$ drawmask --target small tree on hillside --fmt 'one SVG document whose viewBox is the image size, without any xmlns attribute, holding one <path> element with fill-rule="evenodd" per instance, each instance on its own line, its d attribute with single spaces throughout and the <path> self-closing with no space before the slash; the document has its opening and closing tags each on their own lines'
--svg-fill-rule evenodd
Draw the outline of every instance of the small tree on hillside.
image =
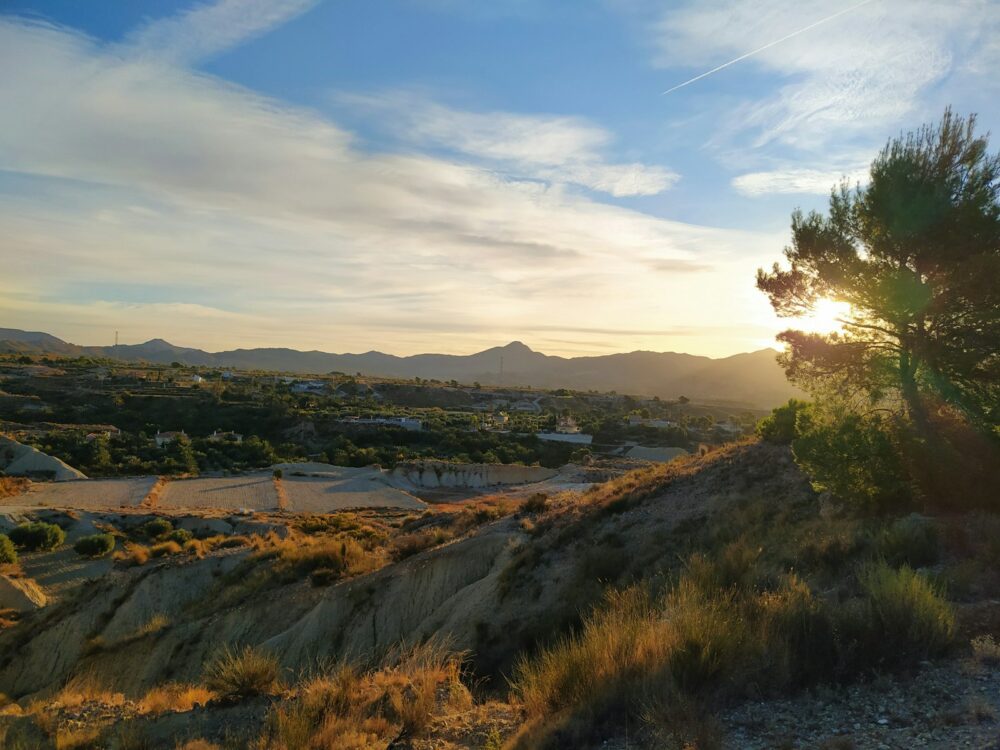
<svg viewBox="0 0 1000 750">
<path fill-rule="evenodd" d="M 835 299 L 851 305 L 842 322 L 844 333 L 821 335 L 788 329 L 778 337 L 788 346 L 782 360 L 790 379 L 817 393 L 830 388 L 842 395 L 861 395 L 884 405 L 894 398 L 918 427 L 925 423 L 928 398 L 946 400 L 980 423 L 996 429 L 1000 418 L 1000 156 L 987 153 L 987 137 L 975 135 L 975 116 L 964 119 L 947 110 L 940 124 L 891 140 L 872 163 L 868 185 L 851 190 L 845 183 L 831 193 L 829 215 L 795 212 L 792 217 L 792 244 L 784 252 L 790 267 L 758 271 L 757 287 L 768 295 L 775 310 L 784 317 L 808 314 L 819 299 Z"/>
</svg>

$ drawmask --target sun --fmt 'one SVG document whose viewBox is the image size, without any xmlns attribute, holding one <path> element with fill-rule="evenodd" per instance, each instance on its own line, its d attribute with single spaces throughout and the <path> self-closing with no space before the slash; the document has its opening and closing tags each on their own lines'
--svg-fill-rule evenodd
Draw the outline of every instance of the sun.
<svg viewBox="0 0 1000 750">
<path fill-rule="evenodd" d="M 843 325 L 840 321 L 850 314 L 850 307 L 847 303 L 828 298 L 820 298 L 814 305 L 811 313 L 795 319 L 796 327 L 801 330 L 811 333 L 824 334 L 843 331 Z"/>
</svg>

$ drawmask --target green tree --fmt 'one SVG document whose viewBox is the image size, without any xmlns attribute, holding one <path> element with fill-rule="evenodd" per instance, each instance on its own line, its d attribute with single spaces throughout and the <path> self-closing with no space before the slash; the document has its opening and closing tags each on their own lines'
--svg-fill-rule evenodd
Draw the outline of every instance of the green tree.
<svg viewBox="0 0 1000 750">
<path fill-rule="evenodd" d="M 808 402 L 795 399 L 791 399 L 785 404 L 775 408 L 769 416 L 762 419 L 757 425 L 757 433 L 762 439 L 772 443 L 789 445 L 796 436 L 796 422 L 798 414 L 808 406 Z"/>
<path fill-rule="evenodd" d="M 841 500 L 863 511 L 890 511 L 907 505 L 911 498 L 911 489 L 893 431 L 886 428 L 882 415 L 875 413 L 860 415 L 810 407 L 798 410 L 792 449 L 797 464 L 810 476 L 814 489 L 821 492 L 828 491 Z"/>
<path fill-rule="evenodd" d="M 871 165 L 869 184 L 852 189 L 844 182 L 831 193 L 828 215 L 796 211 L 792 217 L 792 244 L 784 252 L 790 267 L 758 271 L 757 284 L 780 316 L 807 316 L 821 298 L 847 302 L 850 311 L 843 316 L 843 332 L 823 336 L 790 329 L 778 337 L 788 346 L 782 360 L 790 379 L 817 393 L 833 391 L 844 397 L 863 397 L 881 407 L 894 407 L 919 427 L 926 426 L 929 403 L 947 402 L 959 408 L 966 417 L 995 430 L 1000 422 L 1000 163 L 1000 155 L 989 155 L 987 137 L 975 134 L 976 117 L 960 118 L 948 110 L 939 124 L 890 140 Z"/>
</svg>

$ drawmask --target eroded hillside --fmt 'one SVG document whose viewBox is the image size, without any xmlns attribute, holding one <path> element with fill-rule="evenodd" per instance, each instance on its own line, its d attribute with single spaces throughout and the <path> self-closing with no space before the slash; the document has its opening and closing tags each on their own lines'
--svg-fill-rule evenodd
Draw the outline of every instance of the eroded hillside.
<svg viewBox="0 0 1000 750">
<path fill-rule="evenodd" d="M 977 588 L 959 590 L 963 572 L 990 559 L 989 519 L 856 519 L 822 504 L 783 446 L 750 442 L 617 476 L 587 489 L 550 495 L 511 492 L 415 513 L 371 511 L 312 516 L 279 513 L 240 517 L 217 513 L 175 514 L 35 511 L 31 516 L 65 526 L 67 546 L 99 530 L 117 537 L 118 559 L 81 560 L 69 547 L 24 556 L 8 576 L 48 580 L 54 600 L 45 607 L 20 612 L 0 634 L 0 690 L 11 702 L 3 711 L 9 739 L 44 747 L 78 733 L 95 747 L 128 747 L 128 737 L 143 735 L 155 747 L 173 748 L 189 740 L 265 748 L 322 747 L 587 747 L 618 739 L 627 724 L 641 747 L 720 742 L 728 730 L 707 719 L 753 698 L 788 696 L 808 685 L 847 681 L 950 654 L 994 629 L 1000 612 L 987 603 L 998 589 L 990 575 L 975 576 Z M 880 660 L 869 651 L 888 623 L 870 621 L 876 597 L 860 570 L 875 564 L 892 586 L 912 568 L 927 569 L 911 588 L 933 606 L 942 642 L 926 649 L 901 639 L 898 658 Z M 666 646 L 631 666 L 624 656 L 582 658 L 590 637 L 623 654 L 647 653 L 638 645 L 653 637 Z M 684 647 L 678 617 L 705 618 L 708 611 L 722 620 L 700 620 Z M 797 650 L 830 650 L 828 659 L 795 665 Z M 715 665 L 714 626 L 732 654 Z M 858 612 L 850 643 L 843 636 L 842 611 Z M 787 628 L 803 616 L 810 624 L 801 638 Z M 654 711 L 649 702 L 653 685 L 665 704 Z M 578 659 L 594 672 L 564 673 Z M 625 614 L 630 627 L 600 630 Z M 677 674 L 684 653 L 702 655 Z M 255 658 L 263 680 L 246 682 Z M 960 532 L 966 540 L 961 551 L 946 542 Z M 987 693 L 979 714 L 986 716 L 995 696 Z M 933 593 L 947 586 L 951 605 Z M 638 615 L 626 602 L 647 601 Z M 775 658 L 789 663 L 777 677 Z M 735 616 L 753 631 L 734 629 Z"/>
</svg>

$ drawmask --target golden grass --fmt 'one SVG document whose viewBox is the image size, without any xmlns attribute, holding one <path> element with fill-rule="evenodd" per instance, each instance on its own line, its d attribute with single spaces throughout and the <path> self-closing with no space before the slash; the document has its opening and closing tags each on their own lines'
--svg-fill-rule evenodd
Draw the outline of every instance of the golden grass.
<svg viewBox="0 0 1000 750">
<path fill-rule="evenodd" d="M 152 557 L 160 557 L 177 555 L 181 553 L 183 549 L 176 541 L 170 540 L 153 545 L 150 549 L 150 553 Z"/>
<path fill-rule="evenodd" d="M 701 707 L 715 700 L 738 697 L 748 685 L 769 692 L 892 666 L 914 657 L 923 658 L 941 653 L 954 637 L 954 619 L 949 606 L 926 580 L 904 567 L 897 571 L 882 563 L 865 568 L 859 575 L 860 596 L 848 606 L 830 606 L 815 598 L 804 581 L 790 574 L 773 581 L 755 571 L 756 555 L 730 547 L 713 562 L 695 555 L 677 583 L 656 597 L 643 585 L 609 593 L 603 606 L 586 618 L 582 628 L 532 657 L 523 657 L 516 665 L 512 685 L 514 698 L 523 704 L 533 724 L 520 738 L 520 747 L 543 747 L 555 731 L 578 742 L 587 741 L 590 728 L 614 717 L 632 716 L 654 727 L 672 727 L 674 742 L 712 735 Z"/>
<path fill-rule="evenodd" d="M 228 698 L 242 698 L 252 696 L 274 694 L 280 687 L 280 666 L 275 656 L 248 645 L 240 649 L 224 648 L 207 663 L 204 673 L 205 685 L 211 691 Z"/>
<path fill-rule="evenodd" d="M 140 703 L 140 709 L 143 713 L 160 714 L 168 712 L 184 712 L 192 710 L 195 706 L 204 706 L 216 697 L 215 693 L 204 686 L 175 683 L 169 683 L 151 689 L 142 699 Z"/>
<path fill-rule="evenodd" d="M 150 557 L 150 549 L 144 545 L 136 543 L 126 543 L 124 549 L 114 553 L 113 559 L 120 564 L 126 567 L 141 566 L 147 563 Z"/>
<path fill-rule="evenodd" d="M 89 750 L 95 747 L 96 743 L 102 732 L 100 727 L 77 727 L 60 729 L 55 732 L 54 743 L 55 750 Z"/>
<path fill-rule="evenodd" d="M 21 477 L 0 477 L 0 498 L 12 497 L 20 494 L 26 491 L 30 485 L 29 480 Z"/>
<path fill-rule="evenodd" d="M 38 700 L 34 701 L 26 708 L 25 713 L 34 714 L 43 713 L 47 707 L 75 708 L 88 703 L 100 703 L 113 706 L 122 705 L 125 701 L 124 695 L 111 689 L 92 672 L 86 672 L 70 677 L 61 689 L 48 700 L 44 701 Z"/>
<path fill-rule="evenodd" d="M 373 747 L 381 747 L 402 733 L 417 738 L 426 731 L 434 716 L 442 712 L 467 710 L 472 704 L 471 694 L 461 681 L 463 655 L 451 653 L 439 644 L 431 643 L 394 654 L 392 666 L 363 673 L 353 666 L 343 665 L 299 685 L 294 699 L 274 709 L 269 716 L 264 734 L 254 746 L 257 750 L 291 750 L 295 748 L 337 748 L 341 750 L 366 750 Z"/>
</svg>

